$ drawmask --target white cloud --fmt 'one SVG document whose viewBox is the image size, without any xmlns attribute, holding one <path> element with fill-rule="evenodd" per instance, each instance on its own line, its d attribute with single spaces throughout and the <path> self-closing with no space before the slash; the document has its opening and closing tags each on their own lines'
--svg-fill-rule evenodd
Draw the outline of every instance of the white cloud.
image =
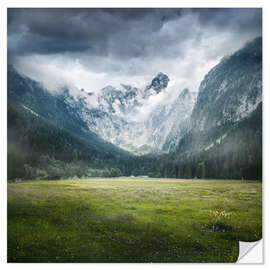
<svg viewBox="0 0 270 270">
<path fill-rule="evenodd" d="M 86 92 L 93 92 L 97 93 L 100 89 L 109 85 L 118 87 L 123 83 L 141 88 L 151 81 L 157 73 L 162 72 L 168 75 L 170 79 L 169 86 L 171 90 L 170 95 L 162 97 L 156 97 L 149 100 L 149 110 L 160 102 L 165 102 L 174 95 L 186 87 L 193 91 L 198 91 L 199 85 L 202 80 L 209 70 L 219 62 L 221 58 L 233 52 L 241 47 L 249 40 L 256 36 L 257 32 L 252 31 L 234 32 L 232 28 L 219 28 L 214 25 L 201 25 L 198 17 L 194 12 L 174 20 L 167 21 L 161 28 L 146 35 L 143 28 L 136 29 L 132 29 L 129 36 L 132 40 L 135 48 L 145 50 L 143 54 L 136 57 L 132 56 L 128 57 L 113 53 L 114 47 L 106 54 L 94 55 L 89 51 L 52 54 L 24 54 L 15 58 L 14 65 L 19 71 L 33 79 L 42 82 L 50 91 L 55 91 L 64 86 L 72 87 L 80 89 L 84 88 Z M 116 32 L 114 38 L 118 35 L 125 43 L 125 38 L 121 34 Z M 117 43 L 118 48 L 116 49 L 121 51 L 121 43 Z M 123 45 L 123 49 L 127 50 L 127 47 Z M 117 44 L 112 43 L 111 47 Z M 110 44 L 110 40 L 106 41 Z"/>
</svg>

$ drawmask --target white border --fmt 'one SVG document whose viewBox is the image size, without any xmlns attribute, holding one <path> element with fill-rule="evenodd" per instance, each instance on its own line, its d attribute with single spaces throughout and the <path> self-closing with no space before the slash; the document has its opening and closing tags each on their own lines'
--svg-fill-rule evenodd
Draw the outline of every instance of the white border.
<svg viewBox="0 0 270 270">
<path fill-rule="evenodd" d="M 179 1 L 175 0 L 155 0 L 140 0 L 136 1 L 132 0 L 131 1 L 115 0 L 114 1 L 104 0 L 92 1 L 90 2 L 86 0 L 65 0 L 64 3 L 60 0 L 49 1 L 43 0 L 36 1 L 34 0 L 3 0 L 4 6 L 7 7 L 244 7 L 242 8 L 251 7 L 262 7 L 268 0 L 225 0 L 203 0 L 183 0 Z"/>
<path fill-rule="evenodd" d="M 1 193 L 0 198 L 1 202 L 0 217 L 0 261 L 1 269 L 13 269 L 19 267 L 22 269 L 36 269 L 37 267 L 42 269 L 63 267 L 66 269 L 74 269 L 75 267 L 80 269 L 97 268 L 101 269 L 109 267 L 112 269 L 126 269 L 127 267 L 131 269 L 155 267 L 158 268 L 170 267 L 168 268 L 199 267 L 206 270 L 210 267 L 217 267 L 217 264 L 75 264 L 6 264 L 6 258 L 7 252 L 6 248 L 7 236 L 6 217 L 7 213 L 6 209 L 7 201 L 6 190 L 7 186 L 6 181 L 6 166 L 7 140 L 6 117 L 7 113 L 6 98 L 7 81 L 6 78 L 6 68 L 7 64 L 6 53 L 7 36 L 6 29 L 6 11 L 7 7 L 241 7 L 245 8 L 250 7 L 263 7 L 263 23 L 264 27 L 263 36 L 264 57 L 263 68 L 263 84 L 264 88 L 263 97 L 264 104 L 263 105 L 264 129 L 263 144 L 264 148 L 263 154 L 264 158 L 263 175 L 263 187 L 264 209 L 263 213 L 264 235 L 264 255 L 266 255 L 269 241 L 269 235 L 265 230 L 269 223 L 269 215 L 267 214 L 266 205 L 270 205 L 269 198 L 266 194 L 269 189 L 269 172 L 267 164 L 269 153 L 269 144 L 270 132 L 269 125 L 270 107 L 269 103 L 270 99 L 270 89 L 269 78 L 270 74 L 269 65 L 269 35 L 268 35 L 270 23 L 269 1 L 265 0 L 229 0 L 225 1 L 215 0 L 192 0 L 178 1 L 174 0 L 138 1 L 121 1 L 117 0 L 111 1 L 98 0 L 93 1 L 79 0 L 74 1 L 68 0 L 63 1 L 59 0 L 49 1 L 39 0 L 41 1 L 27 0 L 2 0 L 0 4 L 0 23 L 1 29 L 0 34 L 1 38 L 0 49 L 1 54 L 0 69 L 0 82 L 1 86 L 0 95 L 1 125 L 0 134 L 1 142 L 0 169 L 1 177 Z M 263 267 L 267 267 L 268 263 L 267 257 L 264 256 L 264 265 L 244 265 L 245 268 Z M 241 267 L 241 265 L 231 264 L 219 264 L 218 267 Z"/>
</svg>

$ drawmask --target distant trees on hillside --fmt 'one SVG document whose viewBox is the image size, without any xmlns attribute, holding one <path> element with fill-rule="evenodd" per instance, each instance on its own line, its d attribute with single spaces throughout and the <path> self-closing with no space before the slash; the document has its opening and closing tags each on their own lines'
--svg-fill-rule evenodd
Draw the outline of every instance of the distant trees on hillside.
<svg viewBox="0 0 270 270">
<path fill-rule="evenodd" d="M 156 155 L 151 154 L 142 156 L 107 154 L 98 153 L 98 145 L 94 148 L 89 144 L 65 131 L 25 111 L 18 112 L 13 107 L 8 107 L 8 179 L 19 177 L 31 179 L 55 179 L 73 177 L 111 177 L 135 175 L 147 175 L 151 177 L 196 178 L 247 179 L 262 179 L 262 105 L 249 117 L 231 127 L 222 127 L 205 133 L 189 132 L 180 142 L 176 151 L 168 154 Z"/>
</svg>

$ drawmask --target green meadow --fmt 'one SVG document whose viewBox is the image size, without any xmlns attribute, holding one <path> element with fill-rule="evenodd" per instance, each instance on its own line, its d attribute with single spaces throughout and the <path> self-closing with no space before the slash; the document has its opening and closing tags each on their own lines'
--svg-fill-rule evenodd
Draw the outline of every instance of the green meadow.
<svg viewBox="0 0 270 270">
<path fill-rule="evenodd" d="M 258 241 L 262 235 L 262 182 L 234 180 L 184 180 L 180 179 L 128 178 L 121 178 L 106 178 L 39 181 L 24 181 L 20 183 L 8 183 L 8 262 L 189 262 L 236 262 L 238 255 L 238 241 Z"/>
</svg>

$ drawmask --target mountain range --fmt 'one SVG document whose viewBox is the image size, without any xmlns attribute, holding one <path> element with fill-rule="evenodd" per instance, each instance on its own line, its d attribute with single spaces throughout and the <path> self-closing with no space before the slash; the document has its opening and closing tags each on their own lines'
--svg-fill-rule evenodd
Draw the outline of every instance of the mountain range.
<svg viewBox="0 0 270 270">
<path fill-rule="evenodd" d="M 156 176 L 181 177 L 210 177 L 205 172 L 208 162 L 213 168 L 213 152 L 218 150 L 221 163 L 226 151 L 231 153 L 238 152 L 236 160 L 243 159 L 238 173 L 233 174 L 235 178 L 243 177 L 243 171 L 248 170 L 248 176 L 251 169 L 245 169 L 256 164 L 256 172 L 251 177 L 259 178 L 261 174 L 261 141 L 262 129 L 261 125 L 262 83 L 262 38 L 257 38 L 230 56 L 226 56 L 213 68 L 206 75 L 200 85 L 198 92 L 194 92 L 186 88 L 170 93 L 170 78 L 160 71 L 150 82 L 146 82 L 144 87 L 139 88 L 131 85 L 121 84 L 117 87 L 108 85 L 96 93 L 88 92 L 83 89 L 75 89 L 63 88 L 54 93 L 50 92 L 41 84 L 21 74 L 12 66 L 8 65 L 8 104 L 9 112 L 8 127 L 9 145 L 8 150 L 10 175 L 14 176 L 19 173 L 12 173 L 15 164 L 21 164 L 21 174 L 26 174 L 26 169 L 30 166 L 33 172 L 38 163 L 33 162 L 33 156 L 39 157 L 39 150 L 38 142 L 45 126 L 71 141 L 69 152 L 71 156 L 75 149 L 82 156 L 85 163 L 85 168 L 90 167 L 101 170 L 105 168 L 121 170 L 117 174 L 152 174 Z M 23 132 L 26 137 L 31 133 L 36 144 L 35 154 L 23 155 L 14 150 L 25 148 L 24 144 L 32 145 L 30 141 L 17 141 L 16 130 Z M 46 138 L 46 145 L 56 150 L 47 153 L 50 158 L 68 161 L 58 156 L 55 142 L 47 133 Z M 242 149 L 239 145 L 231 146 L 239 140 L 239 135 L 244 129 L 251 137 L 242 139 Z M 259 150 L 255 157 L 238 157 L 247 151 L 249 156 L 251 152 L 247 148 Z M 94 161 L 92 165 L 87 165 L 87 154 Z M 27 123 L 27 128 L 20 126 L 20 121 Z M 71 157 L 69 162 L 81 161 L 80 157 L 75 160 Z M 230 167 L 228 160 L 224 171 L 228 171 Z M 65 140 L 59 140 L 58 147 L 62 144 L 66 144 Z M 163 163 L 157 170 L 154 163 Z M 38 130 L 39 134 L 33 135 L 33 128 Z M 42 156 L 46 153 L 46 149 L 42 148 Z M 149 164 L 147 168 L 142 164 Z M 216 163 L 216 167 L 223 166 Z M 211 171 L 218 171 L 217 167 Z M 251 136 L 256 140 L 252 142 Z"/>
</svg>

